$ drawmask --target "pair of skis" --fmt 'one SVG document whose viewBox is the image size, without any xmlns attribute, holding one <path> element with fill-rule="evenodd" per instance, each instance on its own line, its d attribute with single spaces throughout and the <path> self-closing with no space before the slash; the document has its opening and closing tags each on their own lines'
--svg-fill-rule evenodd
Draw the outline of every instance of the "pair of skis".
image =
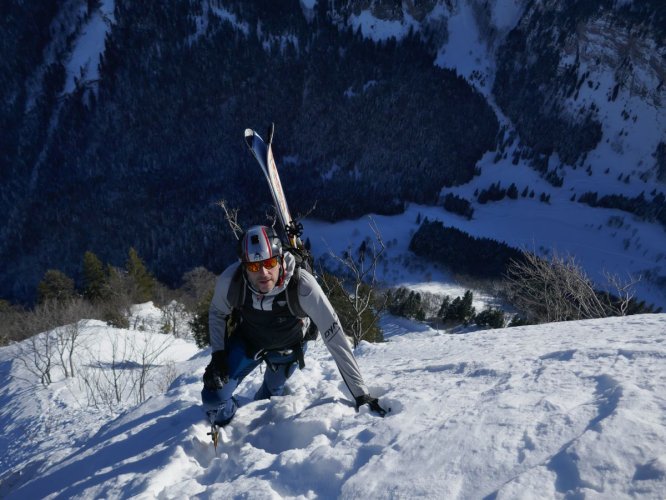
<svg viewBox="0 0 666 500">
<path fill-rule="evenodd" d="M 257 132 L 251 129 L 246 129 L 244 134 L 246 143 L 252 154 L 257 161 L 268 183 L 269 187 L 277 212 L 279 222 L 290 244 L 294 248 L 300 248 L 302 244 L 299 237 L 302 233 L 302 225 L 292 219 L 280 179 L 272 150 L 272 143 L 274 132 L 274 124 L 271 124 L 268 134 L 268 140 L 266 143 Z"/>
<path fill-rule="evenodd" d="M 271 124 L 268 135 L 268 142 L 264 141 L 258 133 L 249 128 L 244 131 L 245 141 L 252 154 L 257 161 L 268 183 L 269 188 L 277 213 L 279 223 L 290 244 L 294 248 L 302 248 L 300 237 L 302 230 L 302 225 L 292 219 L 279 176 L 272 149 L 272 141 L 274 133 L 274 124 Z M 211 430 L 207 433 L 211 438 L 216 454 L 220 439 L 220 427 L 215 424 L 216 411 L 207 412 Z"/>
</svg>

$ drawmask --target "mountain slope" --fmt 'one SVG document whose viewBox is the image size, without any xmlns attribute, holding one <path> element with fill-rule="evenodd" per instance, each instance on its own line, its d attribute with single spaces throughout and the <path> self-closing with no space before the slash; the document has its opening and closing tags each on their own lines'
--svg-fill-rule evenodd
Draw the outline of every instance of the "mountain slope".
<svg viewBox="0 0 666 500">
<path fill-rule="evenodd" d="M 666 314 L 655 314 L 448 335 L 392 317 L 383 318 L 388 343 L 360 346 L 356 354 L 367 382 L 392 413 L 384 419 L 353 409 L 334 364 L 320 341 L 309 349 L 306 368 L 291 379 L 289 395 L 241 407 L 216 458 L 209 442 L 199 401 L 200 377 L 208 359 L 204 352 L 176 365 L 179 375 L 165 394 L 156 396 L 108 421 L 105 412 L 89 411 L 90 419 L 67 419 L 62 417 L 78 409 L 72 398 L 59 389 L 17 391 L 17 381 L 3 376 L 0 418 L 7 423 L 31 419 L 17 409 L 40 398 L 43 422 L 52 422 L 48 436 L 32 433 L 33 446 L 14 449 L 13 467 L 2 472 L 0 490 L 4 498 L 88 498 L 92 497 L 183 498 L 257 497 L 266 498 L 374 498 L 395 496 L 451 498 L 562 498 L 573 495 L 598 495 L 602 497 L 662 498 L 666 492 L 665 360 Z M 249 399 L 261 383 L 259 371 L 242 384 L 240 395 Z M 15 362 L 10 369 L 11 348 L 0 349 L 3 370 L 18 375 Z M 24 440 L 26 436 L 13 430 L 7 440 Z"/>
<path fill-rule="evenodd" d="M 528 209 L 541 210 L 537 196 L 543 193 L 571 200 L 587 220 L 596 209 L 577 201 L 590 192 L 639 198 L 633 204 L 648 209 L 650 223 L 664 218 L 663 185 L 666 170 L 663 8 L 656 2 L 531 2 L 525 0 L 394 2 L 382 1 L 288 1 L 273 9 L 265 2 L 183 0 L 167 5 L 106 0 L 98 2 L 66 1 L 57 10 L 30 0 L 5 5 L 7 23 L 0 45 L 5 63 L 0 69 L 7 84 L 1 91 L 0 210 L 6 216 L 0 224 L 0 297 L 30 303 L 44 270 L 56 267 L 78 278 L 82 253 L 92 249 L 103 261 L 120 266 L 130 245 L 136 247 L 156 276 L 174 286 L 184 272 L 200 264 L 219 272 L 232 254 L 226 243 L 231 237 L 214 202 L 222 198 L 241 211 L 243 222 L 262 220 L 268 207 L 242 143 L 242 130 L 277 121 L 276 147 L 292 208 L 298 213 L 319 202 L 313 216 L 326 220 L 353 218 L 369 213 L 396 214 L 410 201 L 433 206 L 449 191 L 464 190 L 469 201 L 477 204 L 474 192 L 500 179 L 506 187 L 516 176 L 516 166 L 531 170 L 520 179 L 537 195 Z M 663 289 L 664 272 L 658 255 L 649 249 L 644 276 Z M 631 252 L 641 253 L 642 224 L 624 224 Z M 552 219 L 561 220 L 560 207 L 553 207 Z M 535 235 L 536 246 L 551 247 Z"/>
</svg>

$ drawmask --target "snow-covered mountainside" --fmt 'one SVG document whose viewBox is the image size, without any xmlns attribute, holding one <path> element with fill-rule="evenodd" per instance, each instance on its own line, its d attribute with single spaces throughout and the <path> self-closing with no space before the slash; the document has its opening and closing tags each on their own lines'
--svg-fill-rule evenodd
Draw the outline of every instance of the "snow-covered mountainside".
<svg viewBox="0 0 666 500">
<path fill-rule="evenodd" d="M 131 338 L 137 354 L 167 338 L 150 324 L 151 306 L 145 305 L 135 310 L 134 323 L 143 330 L 116 330 L 95 322 L 83 322 L 76 378 L 64 379 L 58 371 L 49 387 L 38 386 L 16 358 L 16 346 L 0 348 L 0 420 L 3 430 L 0 446 L 0 495 L 4 498 L 336 498 L 566 498 L 577 497 L 661 499 L 666 495 L 666 369 L 666 315 L 659 314 L 552 324 L 450 335 L 393 317 L 384 317 L 386 344 L 362 344 L 355 353 L 370 388 L 391 411 L 384 420 L 363 410 L 356 414 L 334 364 L 320 340 L 309 347 L 305 368 L 290 379 L 288 395 L 267 401 L 250 402 L 262 375 L 258 370 L 242 384 L 240 392 L 246 403 L 227 429 L 217 457 L 210 442 L 199 397 L 202 373 L 210 354 L 183 340 L 176 340 L 156 359 L 144 403 L 90 408 L 84 378 L 94 381 L 96 372 L 111 382 L 119 347 Z M 139 368 L 128 359 L 122 370 L 132 372 Z"/>
<path fill-rule="evenodd" d="M 454 69 L 489 99 L 501 121 L 503 137 L 499 152 L 490 152 L 477 163 L 478 175 L 463 185 L 442 189 L 441 197 L 452 193 L 472 202 L 474 213 L 473 221 L 434 208 L 416 207 L 411 210 L 480 237 L 489 237 L 545 256 L 572 255 L 602 288 L 608 273 L 639 278 L 639 297 L 660 307 L 666 307 L 665 226 L 624 211 L 580 204 L 586 194 L 652 199 L 666 190 L 666 143 L 666 74 L 663 14 L 649 15 L 651 3 L 603 2 L 594 7 L 554 2 L 529 2 L 510 0 L 483 2 L 463 1 L 427 3 L 428 15 L 415 16 L 410 3 L 388 15 L 388 2 L 366 2 L 365 8 L 357 7 L 351 22 L 367 36 L 377 40 L 404 37 L 410 27 L 446 33 L 438 43 L 437 65 Z M 485 204 L 477 201 L 478 192 L 496 184 L 507 189 L 510 185 L 548 196 L 548 204 L 524 197 Z M 598 126 L 598 141 L 587 150 L 573 146 L 586 131 L 580 127 L 584 117 Z M 391 234 L 394 222 L 387 222 L 379 227 Z M 656 210 L 666 211 L 664 200 L 655 205 Z"/>
<path fill-rule="evenodd" d="M 93 2 L 71 0 L 55 5 L 27 0 L 9 4 L 1 22 L 0 69 L 5 84 L 0 90 L 0 212 L 4 214 L 0 228 L 0 297 L 28 303 L 35 299 L 35 287 L 47 269 L 56 268 L 80 279 L 80 257 L 89 249 L 112 265 L 121 265 L 130 246 L 135 246 L 155 275 L 170 285 L 177 285 L 183 273 L 200 264 L 219 272 L 234 254 L 228 243 L 232 237 L 215 203 L 222 198 L 240 210 L 246 224 L 263 220 L 269 195 L 255 186 L 256 175 L 242 144 L 242 130 L 277 121 L 276 149 L 291 206 L 303 214 L 318 200 L 314 218 L 337 221 L 373 213 L 398 214 L 415 202 L 449 225 L 543 254 L 572 252 L 596 281 L 607 272 L 642 277 L 638 298 L 666 307 L 665 281 L 666 107 L 664 10 L 658 0 L 581 2 L 506 0 L 349 1 L 295 0 L 266 8 L 262 3 L 227 0 L 176 1 L 173 6 L 112 0 Z M 475 211 L 471 221 L 438 208 L 449 193 L 466 199 Z M 483 203 L 478 194 L 497 184 L 506 190 L 513 183 L 525 197 Z"/>
</svg>

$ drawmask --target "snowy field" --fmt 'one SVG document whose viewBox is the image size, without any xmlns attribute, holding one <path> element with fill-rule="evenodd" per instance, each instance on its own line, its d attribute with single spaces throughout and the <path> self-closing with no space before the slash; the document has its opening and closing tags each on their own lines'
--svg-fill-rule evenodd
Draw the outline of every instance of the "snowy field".
<svg viewBox="0 0 666 500">
<path fill-rule="evenodd" d="M 249 402 L 261 382 L 258 370 L 243 383 L 239 394 L 247 401 L 229 427 L 217 456 L 210 442 L 199 397 L 200 381 L 210 353 L 177 339 L 157 362 L 162 370 L 170 358 L 176 373 L 165 393 L 156 389 L 141 405 L 127 405 L 114 412 L 86 407 L 77 379 L 57 380 L 46 389 L 27 383 L 11 346 L 0 349 L 0 420 L 4 432 L 0 445 L 0 498 L 302 498 L 634 498 L 663 499 L 666 495 L 666 313 L 534 326 L 451 335 L 390 316 L 382 320 L 388 341 L 383 344 L 363 344 L 355 351 L 369 387 L 392 412 L 384 420 L 363 409 L 357 414 L 335 366 L 321 341 L 311 345 L 304 369 L 291 378 L 288 395 L 263 402 Z M 106 339 L 119 335 L 164 338 L 163 334 L 132 330 L 112 330 L 92 321 L 82 335 L 111 357 Z"/>
</svg>

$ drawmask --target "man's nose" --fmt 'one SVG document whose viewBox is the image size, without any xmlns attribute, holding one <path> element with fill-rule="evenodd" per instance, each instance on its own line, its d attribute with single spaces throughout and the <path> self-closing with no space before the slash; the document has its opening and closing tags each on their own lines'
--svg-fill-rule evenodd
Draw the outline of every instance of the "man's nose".
<svg viewBox="0 0 666 500">
<path fill-rule="evenodd" d="M 265 276 L 266 275 L 270 275 L 270 270 L 263 266 L 261 266 L 260 273 L 260 274 Z"/>
</svg>

